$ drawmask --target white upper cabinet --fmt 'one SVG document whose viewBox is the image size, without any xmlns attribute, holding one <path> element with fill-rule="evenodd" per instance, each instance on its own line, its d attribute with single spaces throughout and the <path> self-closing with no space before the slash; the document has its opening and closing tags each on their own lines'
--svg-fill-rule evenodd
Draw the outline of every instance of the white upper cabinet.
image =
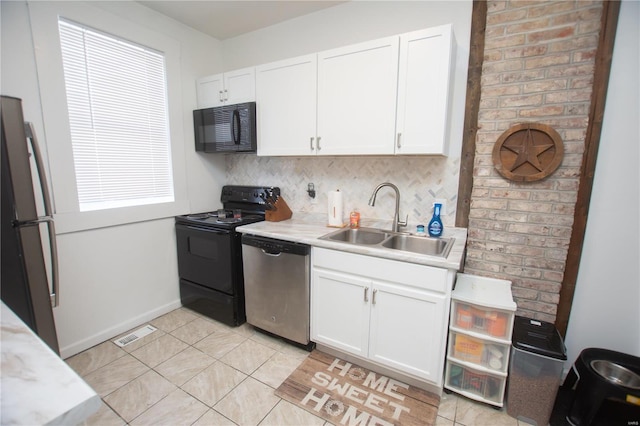
<svg viewBox="0 0 640 426">
<path fill-rule="evenodd" d="M 315 155 L 317 150 L 316 123 L 317 55 L 314 54 L 276 62 L 256 67 L 256 93 L 258 132 L 258 148 L 257 153 L 262 156 Z"/>
<path fill-rule="evenodd" d="M 323 155 L 393 154 L 393 143 L 395 132 L 395 117 L 397 85 L 399 37 L 395 36 L 318 53 L 318 107 L 317 134 L 320 139 L 317 153 Z"/>
<path fill-rule="evenodd" d="M 223 74 L 214 75 L 200 78 L 196 81 L 197 97 L 197 104 L 199 109 L 223 105 L 223 95 L 224 85 Z"/>
<path fill-rule="evenodd" d="M 224 73 L 203 77 L 196 81 L 198 108 L 207 108 L 220 106 L 230 104 L 234 104 L 255 101 L 255 67 L 250 67 Z"/>
<path fill-rule="evenodd" d="M 432 154 L 447 155 L 448 145 L 448 122 L 447 118 L 450 83 L 454 57 L 454 38 L 451 24 L 404 34 L 400 36 L 400 56 L 398 82 L 397 128 L 395 154 Z"/>
<path fill-rule="evenodd" d="M 452 24 L 375 40 L 263 65 L 256 67 L 256 96 L 258 115 L 258 155 L 268 156 L 345 155 L 400 155 L 405 154 L 448 155 L 448 120 L 450 83 L 454 56 L 454 40 Z M 201 83 L 211 85 L 206 97 L 217 97 L 220 84 L 211 79 Z"/>
</svg>

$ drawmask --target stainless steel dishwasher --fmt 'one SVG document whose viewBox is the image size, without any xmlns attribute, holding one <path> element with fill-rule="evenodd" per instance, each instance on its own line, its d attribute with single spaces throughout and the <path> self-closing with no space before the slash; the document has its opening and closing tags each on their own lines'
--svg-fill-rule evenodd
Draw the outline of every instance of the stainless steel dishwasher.
<svg viewBox="0 0 640 426">
<path fill-rule="evenodd" d="M 249 324 L 302 345 L 310 346 L 310 247 L 303 244 L 244 234 L 242 240 L 246 317 Z"/>
</svg>

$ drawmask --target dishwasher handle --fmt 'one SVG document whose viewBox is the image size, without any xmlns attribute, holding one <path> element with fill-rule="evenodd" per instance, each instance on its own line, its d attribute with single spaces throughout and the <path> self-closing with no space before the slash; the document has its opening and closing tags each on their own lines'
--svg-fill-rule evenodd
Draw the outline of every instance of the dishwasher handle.
<svg viewBox="0 0 640 426">
<path fill-rule="evenodd" d="M 269 238 L 247 234 L 243 234 L 242 239 L 242 245 L 252 246 L 260 249 L 267 255 L 274 256 L 278 256 L 283 253 L 295 255 L 306 256 L 310 254 L 310 246 L 300 243 Z"/>
</svg>

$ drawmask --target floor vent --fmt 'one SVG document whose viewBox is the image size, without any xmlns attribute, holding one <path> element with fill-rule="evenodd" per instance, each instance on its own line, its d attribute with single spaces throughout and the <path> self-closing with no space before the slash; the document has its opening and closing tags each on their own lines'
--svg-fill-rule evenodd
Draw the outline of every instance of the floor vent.
<svg viewBox="0 0 640 426">
<path fill-rule="evenodd" d="M 139 339 L 148 335 L 152 333 L 158 329 L 150 325 L 145 325 L 145 326 L 133 332 L 114 341 L 114 343 L 121 347 L 123 347 L 138 340 Z"/>
</svg>

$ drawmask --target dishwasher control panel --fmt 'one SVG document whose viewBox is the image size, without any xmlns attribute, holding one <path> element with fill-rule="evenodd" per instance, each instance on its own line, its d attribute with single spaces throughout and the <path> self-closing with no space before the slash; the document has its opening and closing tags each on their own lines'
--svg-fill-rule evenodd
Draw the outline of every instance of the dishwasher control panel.
<svg viewBox="0 0 640 426">
<path fill-rule="evenodd" d="M 256 247 L 270 254 L 289 253 L 289 254 L 306 255 L 310 254 L 310 246 L 303 244 L 294 242 L 277 240 L 253 235 L 243 234 L 242 239 L 242 244 Z"/>
</svg>

